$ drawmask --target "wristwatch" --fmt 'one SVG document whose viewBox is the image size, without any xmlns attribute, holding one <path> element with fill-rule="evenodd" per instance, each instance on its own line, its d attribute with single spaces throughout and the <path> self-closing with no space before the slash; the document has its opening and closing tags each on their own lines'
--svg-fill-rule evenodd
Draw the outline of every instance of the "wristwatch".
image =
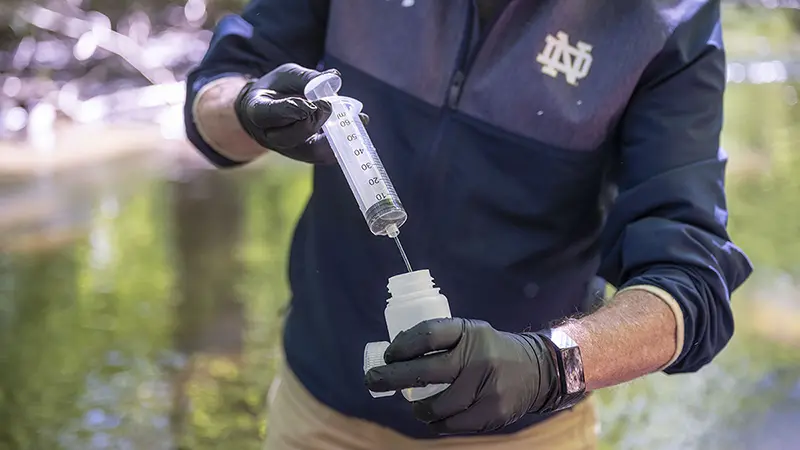
<svg viewBox="0 0 800 450">
<path fill-rule="evenodd" d="M 550 329 L 539 332 L 549 350 L 557 369 L 557 391 L 554 395 L 553 399 L 542 412 L 555 412 L 572 407 L 586 396 L 586 390 L 583 363 L 579 346 L 570 336 L 558 329 Z"/>
</svg>

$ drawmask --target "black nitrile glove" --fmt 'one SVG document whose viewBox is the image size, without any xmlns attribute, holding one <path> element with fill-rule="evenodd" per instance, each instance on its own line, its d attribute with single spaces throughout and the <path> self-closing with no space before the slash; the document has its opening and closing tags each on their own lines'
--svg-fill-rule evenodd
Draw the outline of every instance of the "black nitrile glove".
<svg viewBox="0 0 800 450">
<path fill-rule="evenodd" d="M 293 159 L 309 163 L 326 164 L 334 162 L 335 158 L 324 136 L 319 130 L 331 115 L 331 104 L 325 100 L 309 101 L 305 98 L 304 90 L 308 82 L 322 73 L 290 63 L 280 66 L 257 80 L 248 82 L 241 91 L 234 105 L 237 116 L 245 131 L 258 143 L 268 149 L 275 151 Z M 362 122 L 366 123 L 368 119 L 366 115 L 362 114 Z M 327 72 L 339 73 L 334 68 Z"/>
<path fill-rule="evenodd" d="M 370 369 L 365 376 L 365 383 L 370 390 L 377 392 L 424 386 L 428 384 L 451 383 L 450 387 L 437 395 L 412 403 L 415 418 L 427 423 L 438 434 L 449 434 L 493 431 L 513 423 L 527 413 L 542 412 L 553 401 L 557 390 L 557 368 L 542 337 L 534 333 L 519 334 L 497 331 L 484 321 L 454 318 L 429 320 L 398 334 L 384 354 L 387 365 Z M 425 355 L 433 351 L 443 351 L 430 355 Z"/>
</svg>

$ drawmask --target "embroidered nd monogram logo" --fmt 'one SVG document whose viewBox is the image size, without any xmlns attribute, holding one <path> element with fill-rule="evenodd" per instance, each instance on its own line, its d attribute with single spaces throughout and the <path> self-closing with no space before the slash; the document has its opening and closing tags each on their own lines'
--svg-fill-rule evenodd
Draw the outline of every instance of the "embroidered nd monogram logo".
<svg viewBox="0 0 800 450">
<path fill-rule="evenodd" d="M 571 46 L 569 42 L 569 36 L 564 31 L 559 31 L 554 38 L 550 33 L 546 37 L 546 45 L 542 52 L 537 55 L 536 61 L 543 65 L 542 72 L 554 78 L 560 73 L 564 74 L 566 80 L 570 85 L 577 86 L 579 80 L 583 79 L 588 75 L 592 62 L 592 58 L 591 54 L 592 46 L 581 41 L 577 42 L 576 46 Z"/>
</svg>

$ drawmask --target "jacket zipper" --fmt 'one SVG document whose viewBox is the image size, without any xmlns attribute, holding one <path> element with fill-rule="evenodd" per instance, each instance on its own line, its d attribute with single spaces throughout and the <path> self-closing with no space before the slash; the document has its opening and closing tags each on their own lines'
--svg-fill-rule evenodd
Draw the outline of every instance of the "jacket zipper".
<svg viewBox="0 0 800 450">
<path fill-rule="evenodd" d="M 475 61 L 487 37 L 504 11 L 499 12 L 486 29 L 481 31 L 481 37 L 474 47 L 471 45 L 474 38 L 475 24 L 477 17 L 477 7 L 474 0 L 470 0 L 464 36 L 460 47 L 456 65 L 457 69 L 451 79 L 438 129 L 431 145 L 429 154 L 420 162 L 423 166 L 418 175 L 421 182 L 417 183 L 416 195 L 424 199 L 421 203 L 421 212 L 427 215 L 432 206 L 436 204 L 434 192 L 437 192 L 444 178 L 444 173 L 442 161 L 441 141 L 443 137 L 443 132 L 451 117 L 457 109 L 468 73 Z M 426 250 L 430 244 L 431 234 L 427 232 L 418 234 L 422 240 L 423 248 L 426 248 L 425 256 L 428 260 L 430 252 Z M 438 178 L 433 178 L 436 173 L 440 174 Z M 428 190 L 429 194 L 425 194 L 424 190 Z M 424 261 L 426 265 L 430 261 Z"/>
<path fill-rule="evenodd" d="M 465 72 L 460 69 L 454 74 L 451 82 L 448 94 L 446 105 L 448 109 L 455 110 L 458 105 L 466 76 Z"/>
<path fill-rule="evenodd" d="M 475 25 L 477 10 L 476 0 L 470 0 L 470 12 L 468 15 L 468 25 L 467 37 L 462 44 L 460 51 L 458 68 L 452 78 L 446 103 L 447 108 L 453 110 L 457 109 L 461 96 L 464 85 L 472 67 L 477 59 L 484 44 L 496 24 L 510 6 L 515 0 L 511 0 L 491 20 L 484 30 L 480 30 L 480 36 L 471 52 L 470 51 L 471 43 L 474 38 L 473 34 L 475 29 Z"/>
<path fill-rule="evenodd" d="M 416 174 L 412 177 L 417 180 L 413 185 L 414 196 L 419 199 L 419 209 L 417 213 L 423 216 L 430 216 L 429 212 L 432 202 L 429 194 L 437 184 L 433 179 L 436 169 L 432 167 L 438 160 L 437 156 L 441 153 L 440 148 L 445 128 L 456 106 L 465 77 L 463 71 L 464 61 L 469 50 L 475 18 L 474 0 L 470 0 L 460 47 L 458 51 L 455 74 L 451 78 L 444 106 L 438 118 L 438 126 L 427 153 L 418 159 L 417 166 L 413 169 Z M 424 259 L 414 263 L 426 265 L 430 263 L 430 253 L 428 249 L 430 242 L 430 230 L 419 230 L 415 227 L 408 231 L 417 235 L 424 252 Z"/>
</svg>

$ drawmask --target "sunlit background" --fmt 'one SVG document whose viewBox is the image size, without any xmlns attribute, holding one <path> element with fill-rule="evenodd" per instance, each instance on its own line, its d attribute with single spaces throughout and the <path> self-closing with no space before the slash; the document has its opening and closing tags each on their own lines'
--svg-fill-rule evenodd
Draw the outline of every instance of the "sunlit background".
<svg viewBox="0 0 800 450">
<path fill-rule="evenodd" d="M 224 13 L 239 10 L 242 1 L 94 0 L 2 0 L 0 7 L 0 450 L 111 449 L 257 449 L 270 427 L 266 399 L 277 361 L 282 309 L 289 295 L 285 276 L 289 237 L 310 189 L 309 168 L 270 154 L 260 163 L 235 172 L 214 171 L 185 144 L 181 112 L 185 72 L 203 56 L 214 22 Z M 800 1 L 726 1 L 724 20 L 729 59 L 724 145 L 731 157 L 728 180 L 731 233 L 757 266 L 756 274 L 735 296 L 737 335 L 718 359 L 696 375 L 671 377 L 657 375 L 600 393 L 601 437 L 605 449 L 800 449 L 800 197 L 800 105 Z"/>
</svg>

